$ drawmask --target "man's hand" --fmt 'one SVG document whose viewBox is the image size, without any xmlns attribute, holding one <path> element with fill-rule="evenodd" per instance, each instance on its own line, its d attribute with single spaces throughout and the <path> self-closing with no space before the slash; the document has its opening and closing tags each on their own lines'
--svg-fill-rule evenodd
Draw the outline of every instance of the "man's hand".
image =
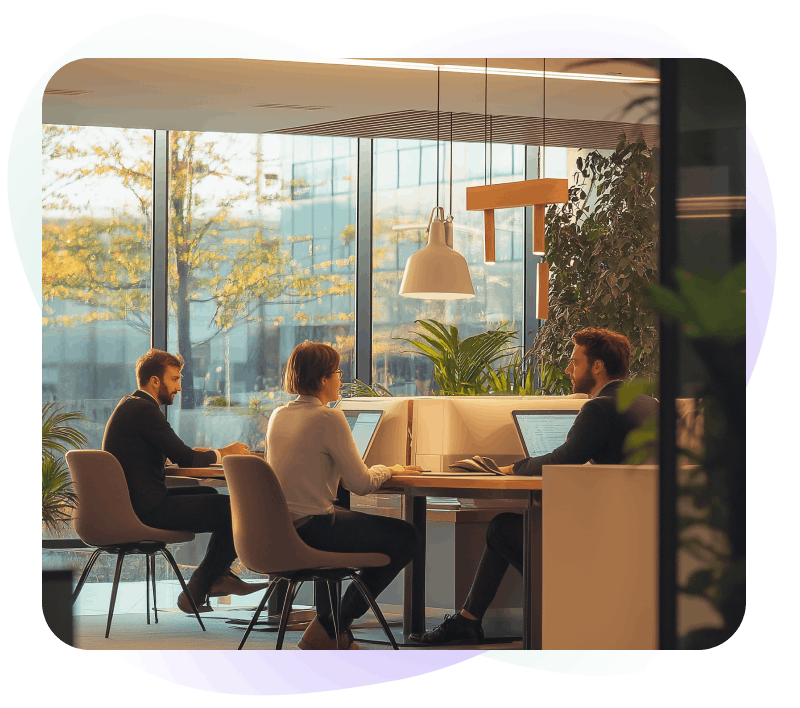
<svg viewBox="0 0 800 708">
<path fill-rule="evenodd" d="M 223 448 L 219 448 L 219 450 L 221 457 L 225 457 L 227 455 L 250 455 L 247 445 L 243 443 L 235 442 Z"/>
<path fill-rule="evenodd" d="M 499 466 L 500 471 L 505 475 L 513 475 L 513 465 L 508 465 L 510 466 Z"/>
</svg>

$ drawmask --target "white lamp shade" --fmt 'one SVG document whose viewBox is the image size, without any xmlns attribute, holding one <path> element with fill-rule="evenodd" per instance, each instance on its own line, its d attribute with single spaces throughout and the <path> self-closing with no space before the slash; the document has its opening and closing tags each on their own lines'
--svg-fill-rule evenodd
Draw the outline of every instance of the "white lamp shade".
<svg viewBox="0 0 800 708">
<path fill-rule="evenodd" d="M 443 221 L 434 221 L 430 224 L 429 241 L 427 245 L 409 257 L 405 269 L 399 293 L 401 296 L 420 299 L 467 299 L 475 296 L 466 260 L 462 255 L 446 245 L 445 236 L 445 227 Z"/>
</svg>

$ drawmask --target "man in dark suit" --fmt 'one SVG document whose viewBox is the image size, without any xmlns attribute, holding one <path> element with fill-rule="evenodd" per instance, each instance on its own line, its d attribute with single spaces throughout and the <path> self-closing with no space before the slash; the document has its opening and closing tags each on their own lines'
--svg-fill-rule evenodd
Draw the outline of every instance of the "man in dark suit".
<svg viewBox="0 0 800 708">
<path fill-rule="evenodd" d="M 101 448 L 114 455 L 123 467 L 133 509 L 142 522 L 154 528 L 211 533 L 205 556 L 187 584 L 188 589 L 200 611 L 212 610 L 206 602 L 207 596 L 244 595 L 266 587 L 262 584 L 248 584 L 229 571 L 235 557 L 229 497 L 207 486 L 166 488 L 164 464 L 167 458 L 181 467 L 207 467 L 229 454 L 248 454 L 247 446 L 237 442 L 220 449 L 191 448 L 184 444 L 168 423 L 159 405 L 170 405 L 179 391 L 183 358 L 152 348 L 136 361 L 136 372 L 139 389 L 119 402 L 107 423 Z M 188 600 L 182 592 L 178 599 L 178 607 L 185 612 L 193 612 Z"/>
<path fill-rule="evenodd" d="M 570 377 L 574 393 L 586 393 L 591 398 L 580 409 L 563 445 L 546 455 L 521 460 L 513 465 L 500 468 L 505 474 L 540 476 L 544 465 L 573 464 L 621 464 L 624 458 L 623 446 L 627 434 L 658 412 L 658 402 L 652 397 L 639 395 L 623 413 L 617 411 L 617 395 L 628 373 L 631 348 L 627 337 L 608 330 L 588 328 L 576 333 L 572 338 L 574 347 L 566 372 Z M 456 644 L 477 644 L 483 641 L 482 618 L 494 598 L 507 569 L 512 564 L 521 574 L 523 559 L 523 518 L 521 514 L 503 513 L 493 518 L 487 531 L 487 543 L 471 588 L 462 610 L 452 616 L 446 615 L 442 624 L 418 638 L 420 642 L 431 645 Z"/>
</svg>

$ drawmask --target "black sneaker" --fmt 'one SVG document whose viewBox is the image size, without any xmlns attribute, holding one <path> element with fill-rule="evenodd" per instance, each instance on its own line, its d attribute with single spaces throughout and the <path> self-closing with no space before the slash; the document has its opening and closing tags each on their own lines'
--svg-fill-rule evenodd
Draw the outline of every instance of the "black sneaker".
<svg viewBox="0 0 800 708">
<path fill-rule="evenodd" d="M 466 645 L 483 644 L 484 636 L 480 620 L 471 620 L 458 613 L 451 615 L 445 615 L 443 622 L 436 628 L 416 638 L 418 642 L 431 645 L 445 645 L 462 644 Z"/>
</svg>

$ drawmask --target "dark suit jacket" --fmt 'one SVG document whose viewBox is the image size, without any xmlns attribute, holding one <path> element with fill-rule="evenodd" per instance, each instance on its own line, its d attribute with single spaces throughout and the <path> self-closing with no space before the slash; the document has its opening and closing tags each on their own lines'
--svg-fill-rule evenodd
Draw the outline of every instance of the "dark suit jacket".
<svg viewBox="0 0 800 708">
<path fill-rule="evenodd" d="M 115 456 L 123 468 L 134 510 L 140 517 L 157 506 L 167 494 L 164 465 L 167 457 L 180 467 L 206 467 L 216 462 L 216 453 L 212 451 L 195 451 L 183 443 L 171 427 L 156 401 L 143 391 L 137 390 L 132 395 L 122 398 L 107 423 L 101 448 Z"/>
<path fill-rule="evenodd" d="M 623 381 L 611 381 L 597 395 L 583 405 L 567 435 L 565 443 L 548 454 L 519 461 L 513 467 L 514 475 L 541 476 L 543 465 L 572 464 L 583 464 L 590 461 L 596 464 L 621 464 L 624 458 L 623 445 L 628 433 L 658 412 L 658 402 L 651 397 L 640 394 L 623 414 L 617 412 L 617 397 Z"/>
</svg>

